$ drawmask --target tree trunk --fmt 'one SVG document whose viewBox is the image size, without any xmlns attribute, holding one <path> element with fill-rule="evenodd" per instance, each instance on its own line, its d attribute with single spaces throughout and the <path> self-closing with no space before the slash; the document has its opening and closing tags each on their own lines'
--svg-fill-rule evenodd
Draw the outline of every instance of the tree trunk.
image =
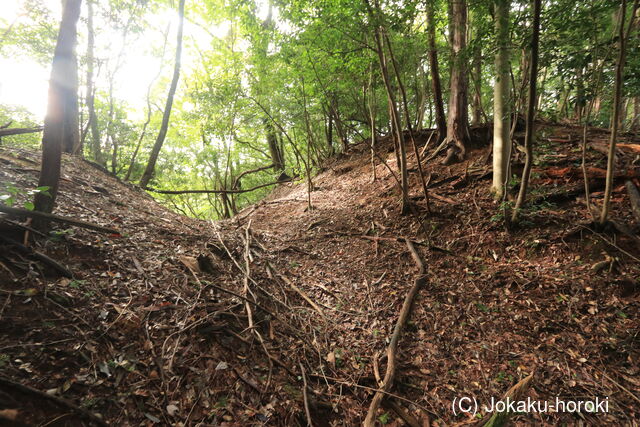
<svg viewBox="0 0 640 427">
<path fill-rule="evenodd" d="M 65 133 L 67 136 L 64 141 L 63 151 L 72 154 L 81 153 L 80 146 L 81 148 L 79 116 L 78 95 L 78 69 L 77 58 L 74 45 L 70 60 L 68 81 L 69 87 L 64 91 L 66 92 L 64 102 L 65 113 L 64 118 Z"/>
<path fill-rule="evenodd" d="M 93 9 L 93 0 L 88 0 L 87 5 L 87 46 L 86 59 L 87 63 L 86 86 L 86 102 L 89 118 L 89 125 L 91 133 L 91 140 L 90 149 L 93 156 L 93 160 L 97 163 L 104 166 L 105 162 L 102 153 L 98 119 L 95 110 L 95 104 L 94 85 L 93 81 L 94 75 L 94 46 Z"/>
<path fill-rule="evenodd" d="M 171 84 L 167 98 L 161 126 L 157 139 L 150 154 L 147 166 L 140 180 L 140 186 L 145 189 L 153 176 L 156 163 L 167 133 L 173 100 L 177 88 L 180 72 L 180 64 L 181 58 L 185 0 L 180 0 L 178 9 L 179 17 L 179 23 L 177 35 L 177 42 L 175 58 L 174 70 Z"/>
<path fill-rule="evenodd" d="M 452 49 L 452 65 L 450 87 L 450 93 L 447 128 L 448 152 L 443 164 L 449 164 L 462 161 L 465 156 L 468 137 L 468 104 L 467 100 L 468 82 L 466 60 L 463 52 L 466 47 L 466 37 L 467 9 L 466 0 L 451 0 L 450 34 Z"/>
<path fill-rule="evenodd" d="M 583 66 L 576 67 L 576 97 L 574 109 L 574 114 L 576 120 L 579 124 L 582 120 L 584 109 L 585 102 L 585 98 L 583 76 Z"/>
<path fill-rule="evenodd" d="M 49 88 L 48 110 L 45 120 L 42 145 L 43 145 L 42 162 L 38 185 L 49 187 L 48 191 L 49 195 L 40 192 L 35 195 L 34 205 L 37 211 L 51 213 L 55 204 L 59 183 L 62 148 L 68 145 L 67 141 L 76 142 L 79 137 L 79 129 L 68 125 L 71 121 L 66 119 L 68 115 L 75 114 L 77 120 L 77 111 L 69 110 L 70 103 L 68 99 L 78 95 L 73 86 L 74 79 L 73 75 L 74 71 L 77 73 L 77 66 L 73 65 L 75 58 L 74 50 L 77 42 L 77 23 L 80 13 L 81 0 L 67 0 L 64 5 L 52 66 Z M 77 82 L 77 74 L 74 80 Z"/>
<path fill-rule="evenodd" d="M 472 125 L 477 125 L 481 123 L 482 117 L 482 101 L 481 97 L 482 77 L 481 60 L 482 51 L 479 45 L 474 49 L 473 64 L 473 72 L 472 77 L 474 80 L 474 93 L 472 101 L 472 119 L 471 121 Z"/>
<path fill-rule="evenodd" d="M 398 165 L 401 175 L 401 214 L 405 215 L 409 213 L 410 209 L 410 203 L 408 193 L 408 174 L 406 164 L 406 154 L 404 136 L 402 131 L 400 118 L 397 107 L 395 97 L 388 72 L 387 60 L 384 51 L 382 36 L 382 29 L 379 20 L 381 19 L 379 5 L 376 0 L 375 7 L 375 13 L 367 0 L 365 0 L 372 23 L 374 26 L 374 35 L 381 72 L 387 95 L 391 119 L 391 124 L 396 143 Z"/>
<path fill-rule="evenodd" d="M 428 55 L 429 59 L 435 114 L 436 125 L 438 132 L 438 141 L 442 141 L 446 136 L 447 123 L 444 111 L 443 102 L 442 91 L 440 79 L 435 34 L 435 22 L 432 2 L 428 1 L 426 4 L 428 41 L 429 49 Z"/>
<path fill-rule="evenodd" d="M 540 25 L 541 0 L 533 0 L 533 32 L 531 42 L 531 53 L 529 87 L 527 112 L 525 134 L 525 163 L 523 171 L 519 193 L 514 208 L 511 219 L 512 222 L 517 222 L 519 211 L 526 199 L 526 195 L 528 187 L 533 157 L 532 147 L 536 100 L 536 93 L 538 62 L 538 56 Z"/>
<path fill-rule="evenodd" d="M 619 44 L 619 54 L 616 66 L 616 73 L 614 90 L 613 111 L 608 157 L 604 199 L 600 219 L 600 224 L 604 224 L 607 221 L 610 208 L 610 202 L 613 186 L 615 165 L 616 143 L 618 131 L 618 126 L 621 110 L 621 106 L 623 74 L 626 57 L 626 40 L 629 31 L 625 32 L 625 20 L 627 1 L 622 0 L 620 8 L 618 28 L 619 26 L 619 32 L 618 36 Z M 635 0 L 633 6 L 632 13 L 628 29 L 632 28 L 639 0 Z"/>
<path fill-rule="evenodd" d="M 271 123 L 269 118 L 265 118 L 264 123 L 269 151 L 272 161 L 274 170 L 279 173 L 283 173 L 285 170 L 285 166 L 283 157 L 279 145 L 277 137 L 276 131 Z"/>
<path fill-rule="evenodd" d="M 510 73 L 509 50 L 509 18 L 510 0 L 495 0 L 494 4 L 495 10 L 495 27 L 497 43 L 497 49 L 495 58 L 496 80 L 494 88 L 493 172 L 492 192 L 498 200 L 503 199 L 505 184 L 507 180 L 511 153 L 510 125 L 509 92 Z"/>
</svg>

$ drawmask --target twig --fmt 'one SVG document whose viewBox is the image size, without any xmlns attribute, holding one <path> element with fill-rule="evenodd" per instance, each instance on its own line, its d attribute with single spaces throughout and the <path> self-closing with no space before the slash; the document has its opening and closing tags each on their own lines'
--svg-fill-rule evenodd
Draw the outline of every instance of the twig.
<svg viewBox="0 0 640 427">
<path fill-rule="evenodd" d="M 392 387 L 395 375 L 397 350 L 398 345 L 402 332 L 410 314 L 413 302 L 422 286 L 426 283 L 424 264 L 410 239 L 405 239 L 408 248 L 419 270 L 418 276 L 415 280 L 405 299 L 387 350 L 387 357 L 388 361 L 385 375 L 381 389 L 374 396 L 364 422 L 364 427 L 373 427 L 375 423 L 376 413 L 385 395 L 382 391 L 388 392 Z"/>
<path fill-rule="evenodd" d="M 305 412 L 307 420 L 307 425 L 310 427 L 314 426 L 313 425 L 309 406 L 307 391 L 307 381 L 304 367 L 303 366 L 301 362 L 299 365 L 301 370 L 301 374 L 303 381 L 303 396 Z"/>
<path fill-rule="evenodd" d="M 320 307 L 305 293 L 290 280 L 285 276 L 277 272 L 271 263 L 268 263 L 269 268 L 273 271 L 288 285 L 297 293 L 315 310 L 320 314 L 322 318 L 327 319 L 324 313 Z"/>
</svg>

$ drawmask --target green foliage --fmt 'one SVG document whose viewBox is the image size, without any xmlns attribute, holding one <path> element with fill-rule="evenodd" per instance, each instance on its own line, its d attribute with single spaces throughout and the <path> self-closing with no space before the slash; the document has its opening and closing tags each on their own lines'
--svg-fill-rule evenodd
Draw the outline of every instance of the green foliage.
<svg viewBox="0 0 640 427">
<path fill-rule="evenodd" d="M 188 189 L 237 190 L 274 182 L 281 172 L 272 168 L 242 175 L 274 162 L 274 148 L 282 152 L 285 174 L 304 178 L 318 171 L 325 159 L 349 144 L 371 137 L 368 106 L 374 108 L 377 133 L 389 134 L 390 128 L 386 96 L 374 49 L 373 26 L 364 1 L 277 0 L 272 3 L 254 0 L 208 0 L 187 3 L 184 61 L 167 138 L 156 167 L 152 187 L 175 190 Z M 136 182 L 141 175 L 159 129 L 173 62 L 176 4 L 167 0 L 95 0 L 95 107 L 104 165 L 117 175 Z M 613 0 L 586 1 L 553 0 L 544 2 L 540 58 L 541 115 L 555 119 L 574 117 L 578 109 L 597 99 L 599 107 L 593 111 L 591 122 L 607 126 L 611 110 L 610 96 L 617 45 L 614 15 L 620 3 Z M 430 71 L 427 62 L 426 2 L 411 0 L 402 2 L 381 0 L 378 23 L 388 36 L 406 90 L 411 121 L 421 128 L 434 126 Z M 0 56 L 25 55 L 47 65 L 51 61 L 58 19 L 43 0 L 23 1 L 22 13 L 14 23 L 0 19 Z M 479 69 L 470 66 L 469 100 L 479 92 L 483 111 L 491 121 L 493 99 L 495 35 L 491 0 L 469 1 L 469 44 L 460 56 L 470 63 L 479 60 Z M 159 195 L 161 202 L 187 215 L 210 219 L 229 216 L 268 193 L 272 186 L 252 192 L 226 195 L 212 194 Z M 512 103 L 523 113 L 531 24 L 530 1 L 511 1 L 511 64 L 513 79 Z M 144 52 L 157 61 L 140 70 L 150 84 L 148 101 L 123 99 L 118 90 L 129 77 L 122 68 L 131 58 L 127 48 L 144 39 Z M 444 99 L 447 104 L 450 63 L 447 1 L 437 0 L 431 3 L 435 13 L 436 41 Z M 640 44 L 629 43 L 624 93 L 628 98 L 640 95 Z M 0 125 L 14 120 L 14 126 L 27 127 L 41 124 L 21 109 L 0 105 Z M 86 21 L 82 17 L 79 26 L 80 91 L 86 78 Z M 39 133 L 7 137 L 4 142 L 35 147 L 41 142 Z M 81 102 L 85 155 L 91 157 L 87 107 Z M 506 206 L 502 205 L 491 220 L 502 222 Z M 146 127 L 147 108 L 152 110 Z"/>
</svg>

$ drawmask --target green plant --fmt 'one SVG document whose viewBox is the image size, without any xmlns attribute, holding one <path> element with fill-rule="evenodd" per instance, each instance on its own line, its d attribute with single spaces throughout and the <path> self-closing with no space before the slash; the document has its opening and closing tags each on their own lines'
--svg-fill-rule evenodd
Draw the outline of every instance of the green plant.
<svg viewBox="0 0 640 427">
<path fill-rule="evenodd" d="M 18 188 L 12 184 L 7 184 L 3 190 L 4 194 L 0 194 L 0 202 L 10 207 L 14 206 L 17 200 L 21 195 L 25 195 L 29 198 L 38 193 L 40 193 L 51 197 L 51 194 L 47 191 L 51 188 L 47 186 L 37 187 L 36 189 L 30 190 L 25 191 Z M 32 202 L 26 201 L 23 205 L 24 208 L 28 210 L 33 210 L 34 206 Z"/>
</svg>

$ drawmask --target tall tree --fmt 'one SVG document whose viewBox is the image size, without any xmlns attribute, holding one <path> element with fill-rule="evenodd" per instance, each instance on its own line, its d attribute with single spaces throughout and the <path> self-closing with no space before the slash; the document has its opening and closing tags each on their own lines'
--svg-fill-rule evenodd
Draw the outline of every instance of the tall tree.
<svg viewBox="0 0 640 427">
<path fill-rule="evenodd" d="M 173 100 L 177 88 L 180 72 L 183 33 L 184 17 L 185 0 L 180 0 L 178 8 L 179 18 L 179 24 L 177 34 L 177 42 L 173 75 L 169 91 L 166 102 L 165 108 L 159 133 L 150 155 L 146 168 L 140 180 L 140 186 L 145 189 L 153 176 L 156 163 L 167 133 Z"/>
<path fill-rule="evenodd" d="M 466 145 L 468 138 L 468 91 L 467 60 L 465 52 L 466 47 L 467 19 L 467 7 L 466 0 L 451 0 L 450 26 L 449 30 L 452 49 L 452 56 L 449 105 L 447 127 L 447 136 L 448 152 L 443 164 L 449 164 L 463 160 L 466 153 Z"/>
<path fill-rule="evenodd" d="M 77 107 L 77 65 L 74 51 L 77 41 L 77 23 L 80 13 L 81 0 L 65 0 L 63 8 L 62 17 L 53 58 L 49 88 L 47 114 L 45 119 L 42 144 L 43 148 L 41 170 L 38 183 L 38 187 L 49 187 L 48 194 L 40 192 L 35 195 L 34 205 L 36 210 L 43 212 L 51 213 L 54 207 L 59 184 L 61 161 L 61 153 L 64 147 L 80 139 L 78 126 L 68 125 L 74 121 L 67 119 L 67 115 L 75 114 L 77 119 L 77 109 L 73 110 L 71 98 L 76 97 Z"/>
<path fill-rule="evenodd" d="M 436 24 L 434 14 L 434 6 L 432 1 L 427 1 L 426 7 L 427 19 L 428 53 L 431 78 L 433 95 L 433 99 L 435 110 L 435 118 L 438 135 L 438 141 L 442 141 L 446 136 L 447 123 L 444 111 L 443 102 L 442 90 L 439 70 L 435 31 Z"/>
<path fill-rule="evenodd" d="M 101 146 L 101 140 L 98 120 L 95 109 L 94 69 L 95 63 L 94 53 L 95 41 L 95 35 L 93 21 L 93 4 L 94 0 L 87 0 L 87 40 L 86 63 L 86 90 L 85 101 L 88 112 L 88 124 L 91 135 L 90 150 L 93 156 L 93 160 L 99 164 L 104 165 L 104 161 Z"/>
<path fill-rule="evenodd" d="M 528 101 L 525 134 L 525 162 L 518 196 L 512 214 L 511 221 L 515 223 L 518 219 L 519 212 L 526 198 L 533 158 L 533 135 L 536 101 L 536 94 L 538 63 L 539 38 L 540 28 L 541 0 L 533 0 L 533 25 L 530 52 L 531 57 L 529 73 L 529 82 Z"/>
<path fill-rule="evenodd" d="M 497 49 L 495 57 L 496 81 L 494 87 L 493 160 L 493 174 L 492 191 L 497 199 L 502 199 L 508 173 L 511 150 L 510 131 L 509 87 L 510 77 L 509 50 L 509 16 L 510 0 L 494 0 L 495 12 L 495 35 L 497 43 Z"/>
<path fill-rule="evenodd" d="M 621 106 L 623 75 L 626 58 L 626 40 L 632 27 L 638 6 L 638 0 L 634 0 L 630 22 L 625 32 L 625 20 L 627 4 L 627 0 L 622 0 L 619 13 L 619 20 L 618 25 L 619 31 L 618 35 L 619 51 L 616 66 L 615 85 L 614 89 L 613 110 L 608 154 L 605 190 L 603 205 L 599 222 L 603 224 L 607 221 L 610 208 L 610 201 L 613 188 L 614 171 L 615 167 L 616 141 L 621 113 Z"/>
<path fill-rule="evenodd" d="M 393 88 L 390 80 L 388 63 L 383 44 L 383 34 L 384 28 L 381 21 L 382 18 L 379 0 L 374 0 L 373 8 L 368 0 L 365 1 L 374 30 L 375 48 L 377 53 L 381 72 L 387 95 L 388 105 L 390 113 L 392 131 L 395 139 L 396 155 L 401 176 L 401 213 L 404 215 L 409 213 L 410 209 L 410 203 L 408 193 L 408 177 L 405 144 L 404 136 L 402 130 L 402 126 Z"/>
</svg>

